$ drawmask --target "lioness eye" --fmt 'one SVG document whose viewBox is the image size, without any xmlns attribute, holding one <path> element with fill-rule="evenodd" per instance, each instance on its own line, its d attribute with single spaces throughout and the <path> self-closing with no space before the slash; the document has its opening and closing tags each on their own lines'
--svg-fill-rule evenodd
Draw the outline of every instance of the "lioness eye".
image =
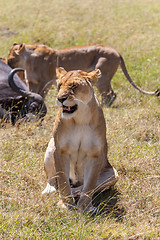
<svg viewBox="0 0 160 240">
<path fill-rule="evenodd" d="M 73 90 L 78 87 L 77 86 L 76 83 L 75 85 L 74 83 L 71 87 L 72 91 Z"/>
</svg>

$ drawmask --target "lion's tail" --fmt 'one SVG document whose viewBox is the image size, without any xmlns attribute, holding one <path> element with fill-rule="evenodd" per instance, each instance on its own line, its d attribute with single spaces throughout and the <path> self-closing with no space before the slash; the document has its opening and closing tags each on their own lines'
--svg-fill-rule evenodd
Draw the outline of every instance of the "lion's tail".
<svg viewBox="0 0 160 240">
<path fill-rule="evenodd" d="M 127 79 L 131 84 L 132 86 L 144 94 L 159 96 L 160 96 L 160 89 L 158 89 L 154 92 L 149 92 L 144 90 L 134 83 L 130 76 L 129 75 L 125 65 L 125 63 L 121 55 L 120 57 L 121 61 L 120 65 L 123 72 Z"/>
</svg>

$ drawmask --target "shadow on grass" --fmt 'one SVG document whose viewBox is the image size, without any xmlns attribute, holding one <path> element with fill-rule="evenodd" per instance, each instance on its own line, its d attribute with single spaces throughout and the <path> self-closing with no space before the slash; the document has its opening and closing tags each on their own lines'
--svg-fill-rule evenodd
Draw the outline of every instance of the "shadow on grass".
<svg viewBox="0 0 160 240">
<path fill-rule="evenodd" d="M 121 195 L 115 188 L 111 188 L 111 189 L 105 191 L 97 194 L 94 194 L 93 199 L 92 201 L 94 206 L 98 208 L 98 215 L 103 215 L 109 216 L 114 218 L 118 221 L 123 221 L 123 216 L 125 215 L 125 211 L 123 206 L 119 206 L 118 203 L 120 199 L 120 195 Z"/>
</svg>

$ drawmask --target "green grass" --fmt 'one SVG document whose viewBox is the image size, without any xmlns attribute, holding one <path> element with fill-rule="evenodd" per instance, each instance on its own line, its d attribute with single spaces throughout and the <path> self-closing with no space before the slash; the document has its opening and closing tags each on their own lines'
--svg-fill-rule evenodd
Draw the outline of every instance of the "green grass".
<svg viewBox="0 0 160 240">
<path fill-rule="evenodd" d="M 46 98 L 48 112 L 41 127 L 36 123 L 11 127 L 10 124 L 0 123 L 0 154 L 1 168 L 0 172 L 1 182 L 0 196 L 1 202 L 0 231 L 0 239 L 80 239 L 85 240 L 100 239 L 148 239 L 160 239 L 160 155 L 160 101 L 157 97 L 145 96 L 136 91 L 126 80 L 120 68 L 112 81 L 113 88 L 117 94 L 117 98 L 112 108 L 103 108 L 106 121 L 109 150 L 109 159 L 111 163 L 118 171 L 119 179 L 114 189 L 100 195 L 94 200 L 94 204 L 99 205 L 101 213 L 94 217 L 79 213 L 66 210 L 60 210 L 57 205 L 59 197 L 57 194 L 48 196 L 42 198 L 41 193 L 47 183 L 43 167 L 43 159 L 48 142 L 52 134 L 52 126 L 56 115 L 57 109 L 55 101 L 56 89 L 52 88 Z M 61 48 L 76 45 L 83 45 L 95 43 L 99 43 L 112 46 L 120 52 L 124 58 L 129 72 L 135 82 L 145 89 L 153 91 L 159 87 L 160 78 L 159 73 L 160 66 L 159 59 L 160 45 L 159 47 L 160 37 L 159 27 L 160 19 L 160 5 L 159 0 L 107 0 L 98 1 L 94 0 L 83 1 L 61 0 L 34 1 L 28 0 L 24 1 L 16 0 L 0 0 L 1 15 L 0 28 L 0 56 L 6 57 L 13 42 L 40 43 L 56 48 Z"/>
</svg>

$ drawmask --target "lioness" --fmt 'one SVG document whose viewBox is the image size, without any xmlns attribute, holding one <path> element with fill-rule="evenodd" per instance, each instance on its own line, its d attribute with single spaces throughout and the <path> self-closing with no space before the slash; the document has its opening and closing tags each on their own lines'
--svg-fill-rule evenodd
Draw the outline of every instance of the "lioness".
<svg viewBox="0 0 160 240">
<path fill-rule="evenodd" d="M 56 83 L 56 67 L 63 67 L 67 70 L 73 70 L 80 69 L 84 71 L 90 71 L 98 69 L 102 70 L 101 71 L 101 76 L 97 82 L 96 85 L 101 95 L 102 104 L 107 104 L 105 105 L 111 106 L 116 97 L 116 95 L 113 90 L 111 86 L 111 80 L 116 72 L 119 65 L 120 65 L 123 72 L 130 83 L 137 89 L 141 92 L 145 94 L 155 95 L 155 92 L 147 92 L 143 90 L 134 83 L 130 77 L 128 73 L 123 59 L 121 55 L 114 49 L 110 47 L 99 45 L 84 46 L 67 48 L 63 49 L 55 50 L 44 45 L 38 45 L 20 44 L 15 43 L 11 48 L 7 58 L 8 64 L 13 68 L 19 67 L 26 69 L 26 77 L 31 91 L 38 93 L 44 98 L 53 83 Z"/>
<path fill-rule="evenodd" d="M 57 101 L 59 107 L 59 111 L 54 124 L 53 131 L 53 138 L 51 139 L 46 152 L 44 164 L 48 183 L 46 188 L 42 193 L 48 193 L 51 191 L 56 191 L 58 181 L 58 188 L 60 191 L 63 202 L 71 206 L 75 206 L 74 195 L 80 193 L 80 197 L 76 206 L 79 210 L 84 211 L 95 212 L 96 209 L 92 206 L 91 199 L 94 192 L 107 189 L 117 181 L 118 175 L 116 171 L 110 164 L 107 157 L 107 151 L 106 128 L 103 112 L 96 97 L 92 86 L 95 85 L 100 75 L 100 70 L 91 71 L 89 73 L 77 70 L 67 72 L 64 68 L 57 68 L 57 75 L 59 79 L 57 83 L 58 90 Z M 74 186 L 78 188 L 71 188 L 70 183 Z"/>
</svg>

